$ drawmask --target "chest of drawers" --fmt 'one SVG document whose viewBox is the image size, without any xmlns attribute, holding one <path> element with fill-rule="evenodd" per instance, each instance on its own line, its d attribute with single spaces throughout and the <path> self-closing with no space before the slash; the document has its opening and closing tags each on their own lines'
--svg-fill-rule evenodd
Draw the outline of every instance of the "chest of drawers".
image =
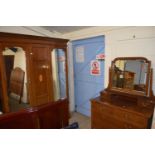
<svg viewBox="0 0 155 155">
<path fill-rule="evenodd" d="M 101 101 L 99 97 L 91 100 L 91 127 L 94 129 L 140 129 L 151 128 L 153 112 L 154 107 L 150 106 L 144 108 L 134 104 L 127 104 L 113 103 L 105 101 Z"/>
</svg>

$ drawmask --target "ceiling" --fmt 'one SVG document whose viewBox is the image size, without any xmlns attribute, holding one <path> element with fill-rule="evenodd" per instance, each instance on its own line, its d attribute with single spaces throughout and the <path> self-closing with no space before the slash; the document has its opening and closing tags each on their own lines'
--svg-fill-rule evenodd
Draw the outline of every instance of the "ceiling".
<svg viewBox="0 0 155 155">
<path fill-rule="evenodd" d="M 43 28 L 51 32 L 57 32 L 63 34 L 75 31 L 83 29 L 93 27 L 91 26 L 44 26 L 41 28 Z"/>
</svg>

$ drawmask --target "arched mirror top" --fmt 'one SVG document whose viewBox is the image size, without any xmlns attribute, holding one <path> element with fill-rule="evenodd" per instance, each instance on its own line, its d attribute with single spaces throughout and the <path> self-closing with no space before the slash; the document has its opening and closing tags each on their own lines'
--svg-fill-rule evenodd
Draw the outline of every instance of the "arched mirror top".
<svg viewBox="0 0 155 155">
<path fill-rule="evenodd" d="M 110 71 L 110 81 L 109 86 L 110 90 L 112 90 L 116 92 L 128 93 L 129 94 L 144 96 L 150 96 L 150 89 L 152 89 L 151 82 L 151 77 L 152 75 L 150 71 L 151 71 L 150 65 L 151 67 L 151 62 L 147 59 L 143 57 L 118 57 L 113 60 L 112 63 Z"/>
</svg>

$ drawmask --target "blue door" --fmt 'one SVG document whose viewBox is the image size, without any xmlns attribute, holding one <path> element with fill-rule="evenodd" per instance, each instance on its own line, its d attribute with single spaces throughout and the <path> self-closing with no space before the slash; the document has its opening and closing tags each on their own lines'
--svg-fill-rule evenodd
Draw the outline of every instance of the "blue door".
<svg viewBox="0 0 155 155">
<path fill-rule="evenodd" d="M 90 116 L 91 111 L 90 108 L 90 99 L 99 96 L 100 91 L 104 89 L 104 60 L 100 61 L 96 61 L 99 63 L 100 69 L 100 73 L 96 75 L 91 74 L 91 65 L 94 60 L 96 60 L 96 55 L 103 53 L 105 52 L 104 36 L 98 36 L 100 37 L 96 37 L 74 41 L 72 42 L 73 48 L 73 53 L 74 73 L 74 83 L 75 109 L 76 111 L 85 115 Z"/>
</svg>

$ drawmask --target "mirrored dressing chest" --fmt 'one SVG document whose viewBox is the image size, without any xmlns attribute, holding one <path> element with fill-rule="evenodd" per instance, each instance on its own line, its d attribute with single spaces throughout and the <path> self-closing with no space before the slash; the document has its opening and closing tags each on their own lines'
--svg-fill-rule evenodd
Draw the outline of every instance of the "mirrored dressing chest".
<svg viewBox="0 0 155 155">
<path fill-rule="evenodd" d="M 151 128 L 154 109 L 155 100 L 152 89 L 152 69 L 150 68 L 151 62 L 145 58 L 141 57 L 131 57 L 124 58 L 120 57 L 115 59 L 112 63 L 112 65 L 109 71 L 109 83 L 108 88 L 100 92 L 100 96 L 91 100 L 91 128 L 96 129 L 142 129 Z"/>
</svg>

